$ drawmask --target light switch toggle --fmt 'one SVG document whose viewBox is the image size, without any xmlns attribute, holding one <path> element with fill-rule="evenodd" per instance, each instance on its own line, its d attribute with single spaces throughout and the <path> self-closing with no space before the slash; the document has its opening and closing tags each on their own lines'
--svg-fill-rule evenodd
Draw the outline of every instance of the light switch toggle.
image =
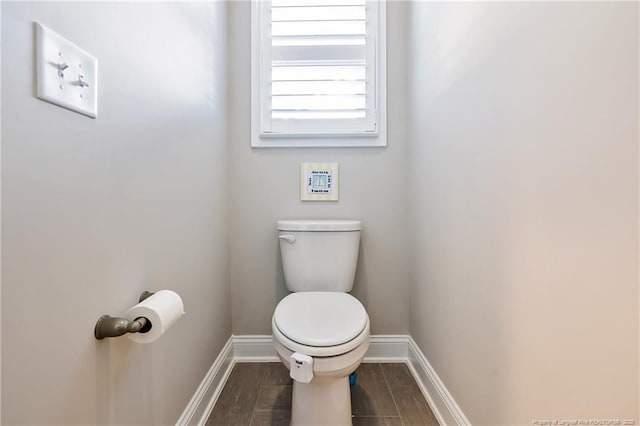
<svg viewBox="0 0 640 426">
<path fill-rule="evenodd" d="M 83 75 L 79 75 L 78 80 L 76 84 L 80 86 L 81 87 L 88 87 L 91 85 L 85 81 Z"/>
<path fill-rule="evenodd" d="M 69 66 L 67 63 L 57 63 L 56 65 L 58 69 L 58 75 L 60 78 L 64 78 L 64 70 L 65 70 L 70 67 Z"/>
</svg>

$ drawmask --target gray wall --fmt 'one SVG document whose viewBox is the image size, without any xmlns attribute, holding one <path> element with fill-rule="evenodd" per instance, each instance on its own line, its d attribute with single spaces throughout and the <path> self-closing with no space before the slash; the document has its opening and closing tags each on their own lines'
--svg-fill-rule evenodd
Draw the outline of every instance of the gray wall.
<svg viewBox="0 0 640 426">
<path fill-rule="evenodd" d="M 2 267 L 2 370 L 3 424 L 174 424 L 230 334 L 226 196 L 226 8 L 224 3 L 2 3 Z M 33 21 L 38 20 L 95 55 L 99 61 L 99 117 L 95 121 L 34 98 Z M 122 315 L 144 289 L 173 289 L 183 296 L 187 314 L 156 343 L 138 346 L 125 338 L 96 342 L 93 327 L 100 314 Z"/>
<path fill-rule="evenodd" d="M 394 48 L 388 49 L 388 148 L 254 149 L 250 148 L 250 2 L 233 2 L 229 4 L 230 46 L 230 159 L 230 187 L 231 229 L 230 233 L 233 334 L 271 334 L 271 316 L 278 301 L 286 294 L 277 245 L 276 220 L 286 218 L 357 218 L 363 221 L 361 248 L 354 293 L 365 305 L 370 316 L 373 333 L 407 333 L 409 329 L 406 206 L 407 201 L 406 160 L 406 58 L 405 39 L 406 7 L 404 3 L 388 3 L 388 44 Z M 299 168 L 301 162 L 330 162 L 340 163 L 340 200 L 336 202 L 301 202 L 299 198 Z"/>
<path fill-rule="evenodd" d="M 531 424 L 533 419 L 638 419 L 638 3 L 548 2 L 449 3 L 417 2 L 411 5 L 410 53 L 412 126 L 410 151 L 411 237 L 411 334 L 473 424 Z"/>
<path fill-rule="evenodd" d="M 364 302 L 371 317 L 373 334 L 410 332 L 473 424 L 530 424 L 535 418 L 638 418 L 638 5 L 633 3 L 482 3 L 388 2 L 389 147 L 372 149 L 250 149 L 250 3 L 2 3 L 2 373 L 2 424 L 173 424 L 230 334 L 269 334 L 272 310 L 285 293 L 274 224 L 279 218 L 362 218 L 364 225 L 355 295 Z M 98 57 L 100 64 L 100 111 L 95 121 L 33 98 L 33 20 L 51 27 Z M 142 346 L 120 339 L 96 342 L 91 332 L 100 314 L 122 315 L 143 289 L 171 288 L 182 294 L 188 314 L 154 344 Z M 334 203 L 299 202 L 299 163 L 308 161 L 339 161 L 341 201 Z"/>
</svg>

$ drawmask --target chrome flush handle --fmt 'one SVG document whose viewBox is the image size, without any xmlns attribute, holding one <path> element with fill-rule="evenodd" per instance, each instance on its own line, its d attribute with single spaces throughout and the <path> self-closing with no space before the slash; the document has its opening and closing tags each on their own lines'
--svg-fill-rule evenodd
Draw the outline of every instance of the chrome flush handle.
<svg viewBox="0 0 640 426">
<path fill-rule="evenodd" d="M 294 243 L 296 241 L 296 237 L 294 235 L 290 235 L 288 234 L 286 235 L 280 235 L 279 234 L 278 239 L 285 240 L 290 243 Z"/>
</svg>

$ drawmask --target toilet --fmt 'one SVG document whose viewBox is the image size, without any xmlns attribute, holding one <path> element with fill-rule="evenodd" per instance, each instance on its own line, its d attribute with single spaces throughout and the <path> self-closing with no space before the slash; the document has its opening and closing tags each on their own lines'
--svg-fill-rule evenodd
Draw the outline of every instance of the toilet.
<svg viewBox="0 0 640 426">
<path fill-rule="evenodd" d="M 352 425 L 349 376 L 360 365 L 369 346 L 369 317 L 363 305 L 347 292 L 352 290 L 358 256 L 361 222 L 357 220 L 282 220 L 277 223 L 280 249 L 286 286 L 292 293 L 282 299 L 275 309 L 272 321 L 273 338 L 276 351 L 283 364 L 290 370 L 293 380 L 291 425 L 328 425 L 335 426 Z"/>
</svg>

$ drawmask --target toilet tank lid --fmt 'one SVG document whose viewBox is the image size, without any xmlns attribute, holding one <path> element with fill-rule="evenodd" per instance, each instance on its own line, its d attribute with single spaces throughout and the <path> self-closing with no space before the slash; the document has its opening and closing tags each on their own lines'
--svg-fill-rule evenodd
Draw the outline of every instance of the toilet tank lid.
<svg viewBox="0 0 640 426">
<path fill-rule="evenodd" d="M 361 222 L 358 220 L 318 220 L 314 219 L 308 220 L 279 220 L 277 223 L 278 230 L 285 231 L 357 231 L 361 230 Z"/>
</svg>

